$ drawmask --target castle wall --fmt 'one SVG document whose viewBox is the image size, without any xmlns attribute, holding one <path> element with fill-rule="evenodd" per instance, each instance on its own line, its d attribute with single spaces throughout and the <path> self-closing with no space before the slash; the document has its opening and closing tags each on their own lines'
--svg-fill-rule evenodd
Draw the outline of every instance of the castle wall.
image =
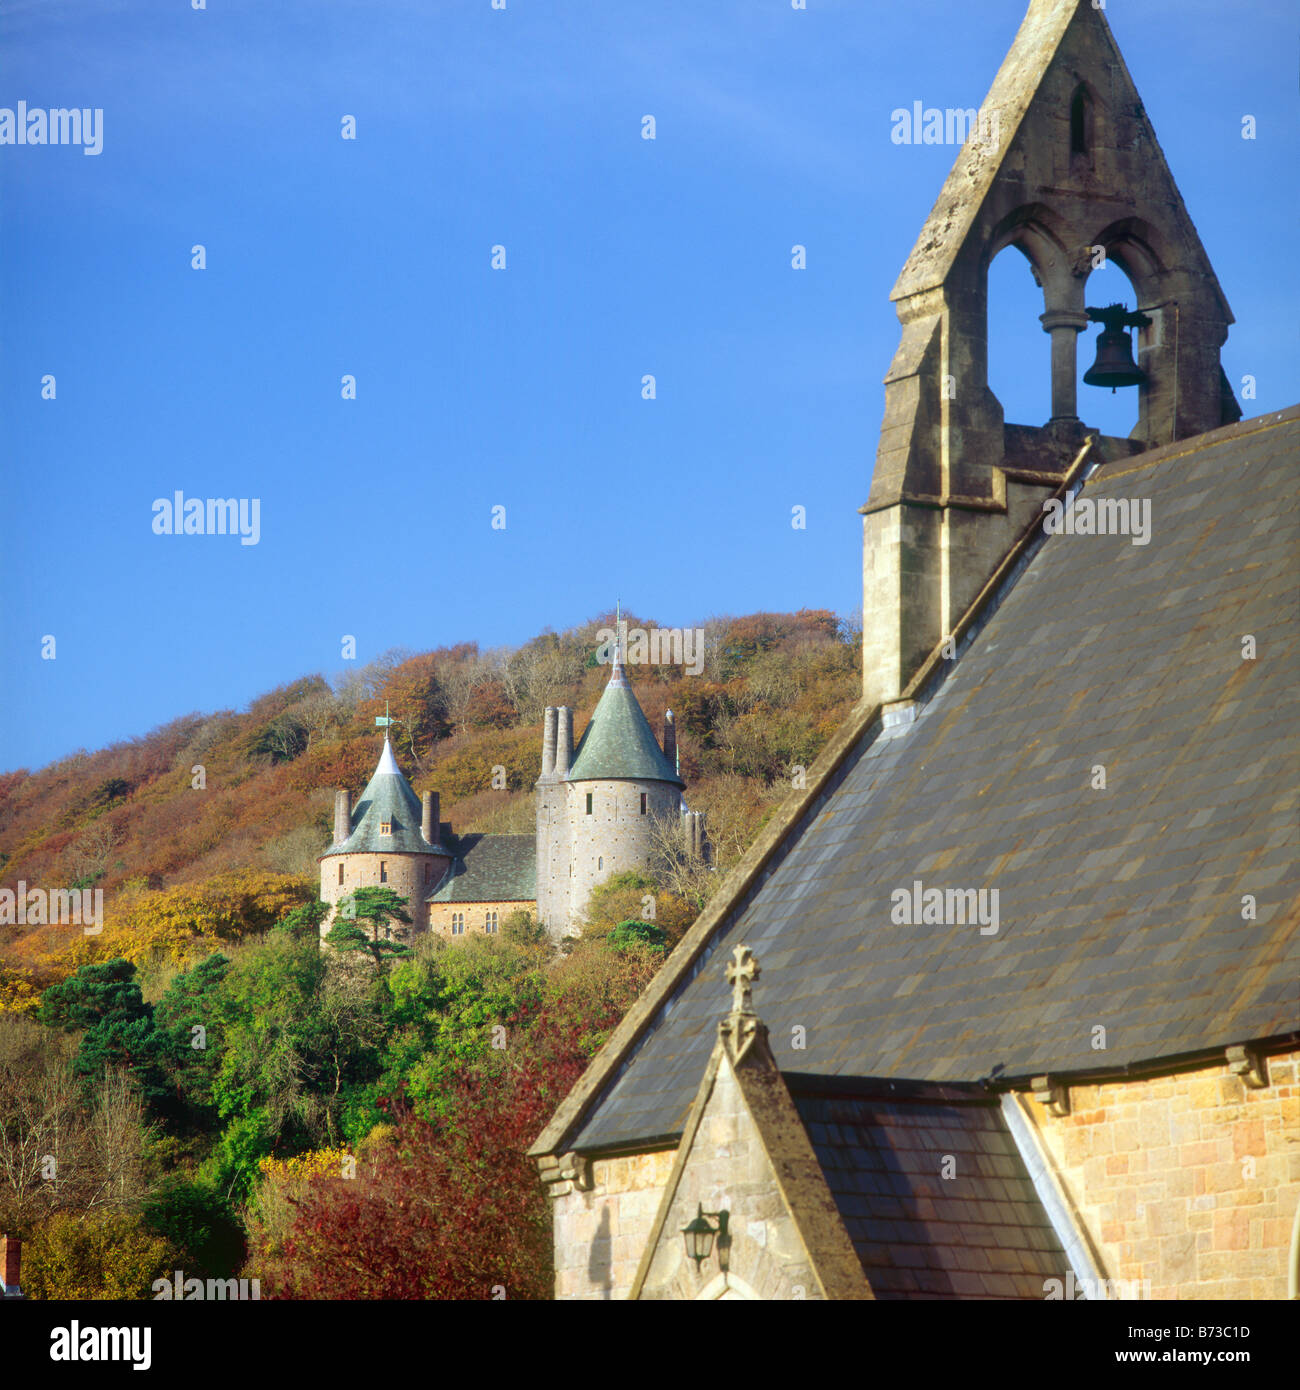
<svg viewBox="0 0 1300 1390">
<path fill-rule="evenodd" d="M 464 916 L 465 935 L 487 933 L 488 913 L 497 913 L 497 929 L 499 933 L 510 913 L 521 910 L 531 913 L 536 912 L 537 904 L 531 900 L 500 900 L 495 901 L 423 904 L 425 926 L 428 931 L 452 939 L 452 916 L 459 914 Z"/>
<path fill-rule="evenodd" d="M 1224 1065 L 1173 1076 L 1070 1089 L 1071 1114 L 1055 1118 L 1030 1099 L 1028 1105 L 1067 1192 L 1080 1215 L 1111 1281 L 1149 1280 L 1151 1299 L 1284 1299 L 1287 1295 L 1287 1262 L 1292 1225 L 1300 1198 L 1300 1051 L 1268 1059 L 1268 1086 L 1251 1090 Z"/>
<path fill-rule="evenodd" d="M 568 824 L 566 812 L 566 783 L 544 777 L 536 784 L 537 840 L 536 860 L 537 910 L 538 920 L 548 927 L 555 936 L 563 935 L 568 925 L 569 914 Z"/>
<path fill-rule="evenodd" d="M 566 811 L 569 853 L 568 920 L 581 925 L 592 889 L 617 873 L 645 866 L 652 854 L 655 818 L 679 815 L 680 791 L 675 785 L 657 781 L 601 781 L 569 782 Z M 640 814 L 640 795 L 647 795 L 647 814 Z M 586 813 L 586 797 L 590 793 L 594 802 L 591 815 Z"/>
</svg>

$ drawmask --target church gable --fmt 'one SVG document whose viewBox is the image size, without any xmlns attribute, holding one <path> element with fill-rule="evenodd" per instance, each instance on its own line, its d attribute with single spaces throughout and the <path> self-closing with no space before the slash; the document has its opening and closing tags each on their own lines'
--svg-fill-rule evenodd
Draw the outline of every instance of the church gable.
<svg viewBox="0 0 1300 1390">
<path fill-rule="evenodd" d="M 1028 222 L 1054 198 L 1066 200 L 1041 231 L 1056 239 L 1069 261 L 1091 248 L 1091 234 L 1110 231 L 1119 243 L 1123 206 L 1132 215 L 1150 209 L 1145 224 L 1165 265 L 1205 277 L 1226 322 L 1233 321 L 1227 303 L 1179 193 L 1152 126 L 1102 9 L 1085 0 L 1034 0 L 981 108 L 978 122 L 959 155 L 890 295 L 896 302 L 946 283 L 974 239 L 990 260 L 988 241 L 1000 235 L 1008 245 L 1015 223 Z"/>
<path fill-rule="evenodd" d="M 702 1300 L 748 1298 L 793 1300 L 868 1299 L 872 1296 L 805 1131 L 758 1024 L 738 1056 L 729 1043 L 740 1031 L 724 1026 L 696 1098 L 631 1294 L 632 1299 Z M 710 1257 L 695 1263 L 687 1253 L 682 1231 L 695 1219 L 710 1220 L 719 1230 Z"/>
</svg>

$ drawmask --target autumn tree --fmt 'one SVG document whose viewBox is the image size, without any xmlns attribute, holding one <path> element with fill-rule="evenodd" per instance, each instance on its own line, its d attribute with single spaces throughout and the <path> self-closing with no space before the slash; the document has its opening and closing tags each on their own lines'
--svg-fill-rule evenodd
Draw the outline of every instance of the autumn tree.
<svg viewBox="0 0 1300 1390">
<path fill-rule="evenodd" d="M 106 1212 L 87 1215 L 60 1212 L 42 1223 L 23 1247 L 23 1290 L 29 1298 L 40 1300 L 143 1300 L 151 1297 L 153 1283 L 161 1277 L 169 1277 L 177 1253 L 167 1240 L 149 1231 L 137 1215 L 124 1212 Z"/>
<path fill-rule="evenodd" d="M 675 944 L 694 919 L 697 910 L 690 902 L 676 893 L 663 888 L 651 874 L 643 870 L 628 870 L 613 875 L 593 889 L 586 909 L 583 936 L 598 940 L 606 937 L 622 922 L 630 920 L 652 920 L 663 931 L 665 941 Z"/>
<path fill-rule="evenodd" d="M 387 959 L 409 955 L 410 947 L 400 940 L 393 940 L 393 922 L 409 926 L 413 920 L 407 909 L 407 900 L 386 887 L 363 887 L 339 901 L 336 922 L 325 938 L 329 945 L 342 952 L 366 951 L 379 970 Z"/>
</svg>

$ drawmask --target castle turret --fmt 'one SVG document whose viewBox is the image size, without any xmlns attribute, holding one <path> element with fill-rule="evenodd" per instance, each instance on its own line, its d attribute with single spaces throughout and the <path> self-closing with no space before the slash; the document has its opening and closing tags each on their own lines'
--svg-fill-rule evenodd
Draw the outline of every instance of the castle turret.
<svg viewBox="0 0 1300 1390">
<path fill-rule="evenodd" d="M 321 899 L 332 905 L 361 887 L 386 886 L 405 899 L 416 931 L 423 927 L 424 900 L 441 879 L 452 860 L 451 853 L 439 843 L 438 794 L 426 792 L 422 804 L 399 767 L 386 737 L 378 766 L 354 808 L 347 789 L 336 792 L 334 843 L 321 857 Z M 333 925 L 333 913 L 320 929 L 323 938 Z"/>
<path fill-rule="evenodd" d="M 675 728 L 672 724 L 673 753 L 670 757 L 658 743 L 625 675 L 621 642 L 616 641 L 610 680 L 571 759 L 568 753 L 572 738 L 572 711 L 564 707 L 557 711 L 557 750 L 553 773 L 544 772 L 538 783 L 538 919 L 558 936 L 580 927 L 592 889 L 615 873 L 644 866 L 653 857 L 655 820 L 677 815 L 683 786 L 675 765 Z"/>
</svg>

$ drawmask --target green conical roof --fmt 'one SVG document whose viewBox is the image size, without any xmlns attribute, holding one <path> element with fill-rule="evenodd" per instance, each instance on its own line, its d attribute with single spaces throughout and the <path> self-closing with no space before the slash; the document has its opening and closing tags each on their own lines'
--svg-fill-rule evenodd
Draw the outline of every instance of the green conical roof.
<svg viewBox="0 0 1300 1390">
<path fill-rule="evenodd" d="M 616 649 L 611 678 L 578 745 L 566 780 L 628 779 L 664 781 L 684 788 L 685 784 L 661 749 L 624 674 L 620 655 Z"/>
<path fill-rule="evenodd" d="M 396 762 L 389 743 L 385 738 L 384 749 L 375 771 L 352 812 L 350 837 L 341 845 L 330 846 L 329 854 L 364 852 L 449 853 L 425 841 L 421 832 L 422 809 L 420 801 Z M 390 822 L 391 834 L 380 834 L 382 822 Z"/>
</svg>

